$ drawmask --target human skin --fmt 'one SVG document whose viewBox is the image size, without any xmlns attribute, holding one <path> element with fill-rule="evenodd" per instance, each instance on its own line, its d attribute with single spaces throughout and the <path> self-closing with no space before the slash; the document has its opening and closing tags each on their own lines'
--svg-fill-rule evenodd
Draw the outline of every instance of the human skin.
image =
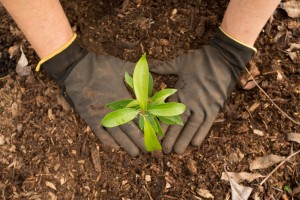
<svg viewBox="0 0 300 200">
<path fill-rule="evenodd" d="M 71 27 L 59 1 L 60 0 L 42 0 L 44 1 L 36 0 L 0 0 L 0 1 L 8 11 L 25 35 L 26 37 L 41 59 L 45 57 L 61 47 L 70 40 L 73 34 Z M 281 0 L 231 0 L 225 13 L 221 26 L 224 31 L 232 37 L 241 42 L 252 47 L 263 27 L 276 8 L 280 1 Z"/>
<path fill-rule="evenodd" d="M 72 29 L 60 3 L 58 0 L 0 0 L 0 1 L 15 21 L 40 58 L 44 58 L 55 51 L 61 47 L 71 39 L 73 35 Z"/>
<path fill-rule="evenodd" d="M 222 21 L 221 28 L 229 35 L 235 39 L 249 46 L 253 46 L 257 38 L 263 27 L 274 11 L 280 2 L 280 0 L 231 0 L 228 6 Z"/>
</svg>

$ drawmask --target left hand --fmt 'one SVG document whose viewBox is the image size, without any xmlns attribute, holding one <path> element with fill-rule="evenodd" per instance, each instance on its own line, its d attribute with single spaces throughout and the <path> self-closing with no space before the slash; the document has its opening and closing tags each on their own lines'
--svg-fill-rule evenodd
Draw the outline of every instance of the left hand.
<svg viewBox="0 0 300 200">
<path fill-rule="evenodd" d="M 203 46 L 199 49 L 176 58 L 170 61 L 161 63 L 161 65 L 156 65 L 150 68 L 151 71 L 160 74 L 174 74 L 179 77 L 175 86 L 177 90 L 172 101 L 178 101 L 187 105 L 187 110 L 182 116 L 185 126 L 175 125 L 169 127 L 162 142 L 162 146 L 164 153 L 169 153 L 173 150 L 179 154 L 183 154 L 189 144 L 196 146 L 200 145 L 208 133 L 220 109 L 233 90 L 237 82 L 237 79 L 254 52 L 256 50 L 234 40 L 219 30 L 215 36 L 209 44 Z"/>
</svg>

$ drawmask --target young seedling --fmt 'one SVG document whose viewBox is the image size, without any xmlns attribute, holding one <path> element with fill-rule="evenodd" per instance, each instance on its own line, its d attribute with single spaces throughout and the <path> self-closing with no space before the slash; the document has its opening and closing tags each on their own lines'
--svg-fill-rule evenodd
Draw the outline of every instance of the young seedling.
<svg viewBox="0 0 300 200">
<path fill-rule="evenodd" d="M 162 128 L 161 130 L 160 122 L 170 125 L 176 124 L 183 125 L 183 123 L 179 115 L 185 111 L 186 107 L 184 104 L 175 102 L 166 103 L 165 100 L 176 92 L 176 89 L 164 89 L 156 93 L 152 97 L 153 85 L 153 79 L 149 71 L 148 64 L 146 58 L 146 54 L 144 54 L 137 63 L 134 70 L 133 77 L 126 72 L 125 75 L 125 81 L 134 92 L 136 99 L 129 99 L 117 101 L 106 105 L 108 107 L 116 111 L 108 113 L 102 120 L 101 124 L 106 127 L 113 127 L 130 122 L 137 117 L 139 118 L 139 127 L 144 133 L 144 143 L 147 151 L 161 150 L 162 148 L 156 135 L 163 136 Z"/>
</svg>

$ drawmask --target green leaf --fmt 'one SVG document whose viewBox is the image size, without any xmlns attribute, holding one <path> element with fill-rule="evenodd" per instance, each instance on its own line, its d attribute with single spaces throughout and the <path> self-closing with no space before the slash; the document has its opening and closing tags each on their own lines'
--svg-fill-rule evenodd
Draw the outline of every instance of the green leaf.
<svg viewBox="0 0 300 200">
<path fill-rule="evenodd" d="M 144 112 L 146 110 L 148 98 L 148 93 L 149 77 L 149 73 L 148 64 L 146 58 L 146 54 L 144 54 L 137 63 L 133 74 L 133 84 L 134 92 L 138 102 Z"/>
<path fill-rule="evenodd" d="M 182 114 L 185 111 L 186 107 L 185 105 L 181 103 L 171 102 L 172 103 L 158 104 L 160 105 L 149 106 L 148 111 L 149 112 L 154 115 L 157 116 L 173 116 Z"/>
<path fill-rule="evenodd" d="M 150 72 L 149 74 L 149 78 L 148 91 L 148 95 L 149 97 L 152 96 L 153 86 L 153 78 Z"/>
<path fill-rule="evenodd" d="M 292 189 L 288 186 L 284 186 L 284 190 L 290 195 L 293 193 Z"/>
<path fill-rule="evenodd" d="M 134 100 L 132 101 L 128 104 L 125 106 L 128 108 L 132 108 L 138 106 L 139 104 L 137 100 Z"/>
<path fill-rule="evenodd" d="M 159 116 L 158 119 L 162 122 L 168 125 L 175 125 L 173 124 L 183 125 L 183 123 L 180 117 L 181 116 L 176 115 L 178 116 L 168 116 L 168 117 L 166 116 L 162 117 L 164 116 Z"/>
<path fill-rule="evenodd" d="M 149 123 L 146 119 L 145 117 L 144 119 L 144 140 L 145 146 L 147 151 L 151 152 L 152 151 L 158 150 L 162 150 L 162 148 L 155 133 L 153 129 Z"/>
<path fill-rule="evenodd" d="M 125 74 L 125 81 L 133 90 L 133 79 L 126 71 Z"/>
<path fill-rule="evenodd" d="M 147 112 L 148 113 L 144 116 L 151 126 L 156 133 L 158 133 L 158 128 L 155 121 L 154 117 L 151 113 Z"/>
<path fill-rule="evenodd" d="M 144 116 L 140 115 L 139 118 L 139 127 L 143 132 L 144 130 Z"/>
<path fill-rule="evenodd" d="M 163 136 L 164 136 L 164 134 L 161 127 L 158 119 L 156 118 L 158 117 L 154 117 L 158 131 L 157 132 L 158 135 Z"/>
<path fill-rule="evenodd" d="M 135 100 L 133 99 L 129 99 L 127 100 L 122 100 L 110 103 L 106 105 L 107 107 L 112 109 L 116 110 L 124 108 L 133 101 Z"/>
<path fill-rule="evenodd" d="M 172 95 L 178 90 L 176 89 L 164 89 L 154 94 L 154 96 L 150 99 L 154 102 L 151 103 L 151 105 L 155 105 L 160 104 L 165 102 L 163 101 L 167 100 L 165 99 Z"/>
<path fill-rule="evenodd" d="M 118 126 L 122 124 L 124 124 L 134 119 L 140 111 L 135 109 L 129 108 L 123 108 L 109 113 L 102 119 L 101 124 L 106 127 L 113 127 Z"/>
</svg>

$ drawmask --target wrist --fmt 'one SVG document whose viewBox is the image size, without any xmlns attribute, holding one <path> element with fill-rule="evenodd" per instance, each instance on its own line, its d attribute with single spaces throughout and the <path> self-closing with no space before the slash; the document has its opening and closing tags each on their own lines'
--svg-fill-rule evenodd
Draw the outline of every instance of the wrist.
<svg viewBox="0 0 300 200">
<path fill-rule="evenodd" d="M 220 27 L 218 30 L 211 41 L 210 40 L 210 45 L 214 47 L 220 51 L 225 58 L 231 65 L 235 70 L 235 71 L 240 73 L 245 67 L 246 65 L 254 54 L 256 53 L 256 49 L 253 47 L 246 45 L 232 37 L 228 34 L 224 32 Z"/>
<path fill-rule="evenodd" d="M 39 71 L 41 67 L 42 68 L 46 71 L 47 75 L 48 75 L 59 83 L 59 84 L 62 83 L 71 71 L 77 62 L 83 58 L 87 53 L 87 52 L 88 51 L 81 47 L 76 39 L 77 36 L 74 32 L 74 34 L 70 41 L 69 41 L 60 48 L 54 52 L 50 54 L 41 60 L 38 64 L 35 71 Z"/>
</svg>

